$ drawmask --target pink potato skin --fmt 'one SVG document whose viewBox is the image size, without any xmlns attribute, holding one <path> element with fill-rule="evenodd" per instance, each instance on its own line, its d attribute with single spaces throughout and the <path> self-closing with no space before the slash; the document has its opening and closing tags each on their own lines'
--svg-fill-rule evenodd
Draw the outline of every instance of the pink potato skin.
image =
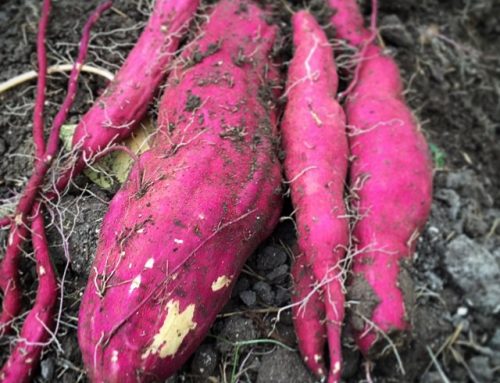
<svg viewBox="0 0 500 383">
<path fill-rule="evenodd" d="M 32 220 L 31 227 L 33 235 L 33 241 L 34 256 L 37 262 L 38 285 L 35 303 L 26 318 L 17 342 L 15 343 L 9 358 L 0 371 L 0 383 L 27 383 L 33 381 L 33 376 L 36 372 L 44 345 L 49 339 L 54 326 L 54 316 L 55 308 L 58 298 L 58 292 L 57 279 L 51 261 L 47 244 L 43 216 L 41 210 L 41 204 L 35 203 L 35 215 Z"/>
<path fill-rule="evenodd" d="M 196 42 L 183 52 L 175 64 L 159 108 L 159 132 L 152 149 L 142 155 L 123 187 L 113 198 L 102 226 L 96 257 L 80 309 L 78 336 L 84 362 L 92 382 L 144 382 L 161 381 L 175 372 L 197 348 L 225 303 L 246 259 L 273 230 L 281 213 L 280 166 L 274 149 L 277 136 L 276 115 L 272 101 L 259 98 L 259 91 L 267 87 L 269 78 L 278 78 L 269 56 L 275 39 L 276 28 L 266 23 L 265 12 L 249 1 L 223 0 L 216 5 Z"/>
<path fill-rule="evenodd" d="M 325 365 L 322 357 L 326 339 L 325 316 L 325 306 L 319 291 L 313 292 L 315 283 L 317 283 L 303 254 L 298 254 L 292 266 L 291 274 L 293 279 L 294 293 L 292 296 L 292 307 L 293 321 L 298 340 L 298 345 L 301 353 L 307 366 L 320 380 L 324 378 L 326 373 Z"/>
<path fill-rule="evenodd" d="M 365 355 L 374 357 L 380 347 L 374 347 L 382 337 L 378 334 L 381 330 L 396 340 L 410 329 L 410 315 L 412 296 L 411 280 L 402 266 L 404 262 L 410 263 L 418 235 L 427 221 L 432 199 L 432 167 L 427 144 L 410 110 L 403 100 L 403 85 L 397 65 L 392 58 L 384 55 L 381 48 L 369 42 L 371 33 L 363 27 L 363 21 L 355 0 L 330 0 L 330 4 L 336 12 L 331 20 L 338 37 L 359 48 L 364 48 L 357 80 L 345 106 L 347 122 L 354 130 L 348 139 L 353 159 L 350 171 L 351 187 L 356 187 L 357 200 L 356 207 L 362 218 L 356 223 L 353 234 L 356 239 L 358 252 L 354 259 L 352 286 L 368 285 L 371 291 L 373 308 L 362 307 L 367 303 L 362 301 L 356 311 L 364 313 L 372 323 L 362 322 L 356 326 L 358 346 Z"/>
<path fill-rule="evenodd" d="M 144 116 L 155 93 L 168 70 L 184 31 L 199 5 L 200 0 L 156 0 L 150 19 L 136 44 L 129 54 L 116 76 L 92 107 L 83 117 L 76 128 L 72 143 L 73 148 L 77 149 L 79 156 L 72 173 L 66 173 L 59 182 L 60 187 L 65 185 L 73 173 L 78 173 L 86 166 L 85 161 L 92 157 L 112 143 L 128 136 L 135 128 Z"/>
<path fill-rule="evenodd" d="M 329 382 L 336 382 L 340 381 L 342 360 L 341 355 L 341 331 L 344 315 L 343 272 L 342 263 L 348 243 L 349 224 L 343 199 L 348 160 L 348 151 L 344 113 L 336 98 L 338 80 L 332 50 L 324 33 L 314 18 L 307 12 L 301 11 L 293 15 L 292 22 L 295 52 L 289 67 L 287 85 L 288 100 L 281 128 L 283 145 L 286 155 L 284 165 L 287 178 L 290 183 L 292 202 L 297 211 L 296 215 L 299 251 L 303 253 L 317 281 L 324 283 L 323 294 L 326 317 L 330 361 Z M 308 343 L 311 339 L 299 337 L 299 343 Z M 303 355 L 308 358 L 322 356 L 322 352 L 317 355 Z M 312 346 L 302 345 L 303 350 L 312 350 Z"/>
</svg>

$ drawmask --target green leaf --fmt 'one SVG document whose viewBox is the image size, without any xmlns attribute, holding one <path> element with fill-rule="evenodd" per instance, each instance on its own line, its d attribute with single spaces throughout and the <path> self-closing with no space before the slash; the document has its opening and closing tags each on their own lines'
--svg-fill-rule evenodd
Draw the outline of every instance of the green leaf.
<svg viewBox="0 0 500 383">
<path fill-rule="evenodd" d="M 432 155 L 435 168 L 439 170 L 444 169 L 444 168 L 446 164 L 446 153 L 442 150 L 436 145 L 430 142 L 429 147 Z"/>
</svg>

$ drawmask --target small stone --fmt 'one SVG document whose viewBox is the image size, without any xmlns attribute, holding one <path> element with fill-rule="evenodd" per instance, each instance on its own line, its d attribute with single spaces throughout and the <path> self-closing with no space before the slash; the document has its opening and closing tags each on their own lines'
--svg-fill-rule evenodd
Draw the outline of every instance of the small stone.
<svg viewBox="0 0 500 383">
<path fill-rule="evenodd" d="M 257 296 L 255 292 L 250 290 L 248 290 L 241 292 L 239 295 L 240 298 L 246 306 L 251 307 L 255 305 L 256 303 Z"/>
<path fill-rule="evenodd" d="M 457 311 L 456 315 L 461 317 L 465 317 L 468 313 L 468 308 L 462 306 L 457 309 Z"/>
<path fill-rule="evenodd" d="M 455 190 L 462 198 L 466 198 L 472 200 L 480 201 L 483 206 L 492 207 L 494 202 L 492 197 L 486 191 L 483 185 L 473 170 L 469 169 L 460 171 L 448 173 L 446 181 L 446 187 Z"/>
<path fill-rule="evenodd" d="M 429 226 L 428 231 L 432 236 L 437 236 L 440 232 L 439 228 L 435 226 Z"/>
<path fill-rule="evenodd" d="M 212 345 L 203 344 L 199 348 L 194 355 L 191 367 L 193 373 L 205 377 L 211 376 L 214 372 L 217 366 L 218 360 L 218 356 L 216 351 Z"/>
<path fill-rule="evenodd" d="M 42 379 L 47 382 L 52 382 L 53 380 L 54 372 L 55 368 L 54 364 L 54 360 L 53 358 L 49 358 L 41 361 L 40 366 L 40 371 Z"/>
<path fill-rule="evenodd" d="M 460 235 L 450 242 L 445 253 L 445 258 L 444 262 L 446 270 L 452 278 L 455 284 L 459 286 L 465 293 L 465 299 L 486 314 L 495 314 L 500 312 L 500 269 L 493 255 L 484 247 L 464 235 Z"/>
<path fill-rule="evenodd" d="M 396 46 L 408 47 L 413 45 L 413 38 L 399 18 L 398 16 L 393 14 L 394 15 L 387 15 L 382 18 L 380 25 L 380 30 L 382 37 L 390 43 Z"/>
<path fill-rule="evenodd" d="M 461 204 L 459 195 L 455 191 L 451 189 L 439 189 L 435 194 L 435 198 L 445 203 L 449 206 L 448 213 L 448 217 L 454 221 L 458 219 L 458 215 L 460 211 Z"/>
<path fill-rule="evenodd" d="M 473 356 L 469 361 L 469 366 L 474 375 L 479 381 L 483 382 L 487 382 L 492 381 L 494 372 L 491 367 L 489 362 L 489 358 L 486 356 Z"/>
<path fill-rule="evenodd" d="M 253 322 L 249 319 L 238 316 L 234 316 L 225 321 L 224 326 L 216 343 L 216 349 L 223 354 L 231 351 L 235 342 L 257 339 L 258 335 Z"/>
<path fill-rule="evenodd" d="M 464 231 L 469 237 L 476 238 L 481 237 L 485 235 L 489 229 L 489 225 L 483 216 L 478 202 L 472 199 L 463 210 L 462 214 L 464 218 Z"/>
<path fill-rule="evenodd" d="M 285 264 L 283 264 L 276 268 L 265 276 L 270 281 L 275 281 L 280 277 L 288 275 L 288 266 Z"/>
<path fill-rule="evenodd" d="M 232 292 L 232 296 L 235 297 L 239 295 L 250 288 L 250 283 L 247 277 L 240 277 L 237 281 L 235 286 Z"/>
<path fill-rule="evenodd" d="M 267 246 L 257 255 L 256 266 L 258 270 L 272 270 L 285 263 L 287 258 L 286 252 L 281 247 L 273 246 Z"/>
<path fill-rule="evenodd" d="M 274 299 L 274 295 L 270 285 L 265 282 L 261 281 L 258 282 L 253 285 L 253 290 L 256 292 L 258 297 L 266 304 L 270 305 L 272 304 Z"/>
<path fill-rule="evenodd" d="M 289 351 L 283 348 L 277 348 L 277 349 L 263 357 L 261 365 L 258 372 L 257 383 L 312 383 L 315 381 L 302 362 L 298 354 L 299 353 Z"/>
</svg>

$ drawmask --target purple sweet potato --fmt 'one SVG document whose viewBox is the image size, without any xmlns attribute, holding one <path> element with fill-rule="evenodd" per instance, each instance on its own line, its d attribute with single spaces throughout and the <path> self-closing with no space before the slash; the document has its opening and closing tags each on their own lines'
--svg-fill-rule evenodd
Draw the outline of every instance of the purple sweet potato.
<svg viewBox="0 0 500 383">
<path fill-rule="evenodd" d="M 293 15 L 292 21 L 295 52 L 288 71 L 287 88 L 288 100 L 281 128 L 284 148 L 286 155 L 284 165 L 287 178 L 290 184 L 292 203 L 297 211 L 296 215 L 299 251 L 303 253 L 317 281 L 323 285 L 322 289 L 327 322 L 327 330 L 330 361 L 329 382 L 339 382 L 342 362 L 341 353 L 341 331 L 344 315 L 343 273 L 343 260 L 348 243 L 349 230 L 344 201 L 344 189 L 349 154 L 345 126 L 345 117 L 342 108 L 336 99 L 338 80 L 332 50 L 324 33 L 314 17 L 304 10 Z M 306 344 L 315 341 L 313 337 L 301 337 L 299 332 L 299 342 L 302 350 L 311 350 L 315 348 Z M 306 359 L 322 358 L 322 352 L 312 355 L 303 355 Z"/>
<path fill-rule="evenodd" d="M 323 352 L 326 340 L 325 315 L 325 306 L 319 290 L 314 291 L 314 285 L 318 283 L 315 279 L 311 270 L 303 254 L 297 254 L 291 272 L 293 280 L 294 292 L 292 296 L 292 304 L 293 322 L 297 336 L 299 349 L 307 366 L 317 377 L 321 379 L 325 377 L 326 372 L 323 355 Z"/>
<path fill-rule="evenodd" d="M 133 168 L 127 181 L 111 202 L 102 227 L 96 256 L 80 310 L 78 335 L 83 358 L 91 380 L 95 382 L 147 382 L 165 379 L 180 367 L 196 349 L 225 303 L 246 259 L 274 228 L 281 211 L 280 166 L 274 149 L 277 135 L 276 118 L 269 81 L 278 75 L 269 57 L 277 29 L 266 22 L 266 13 L 250 1 L 222 0 L 210 13 L 197 41 L 184 51 L 176 62 L 159 107 L 159 132 L 151 149 L 143 154 Z"/>
<path fill-rule="evenodd" d="M 76 156 L 76 163 L 58 178 L 56 188 L 57 192 L 50 191 L 45 197 L 53 198 L 68 185 L 72 178 L 84 168 L 90 158 L 116 140 L 124 137 L 132 132 L 144 115 L 155 91 L 159 86 L 177 48 L 183 29 L 192 18 L 199 4 L 199 0 L 157 0 L 150 19 L 144 31 L 114 80 L 90 110 L 84 116 L 77 127 L 73 140 Z M 103 11 L 111 7 L 111 1 L 106 1 L 97 8 L 85 25 L 79 53 L 68 84 L 68 92 L 62 106 L 53 121 L 46 149 L 43 140 L 43 114 L 45 79 L 45 73 L 41 73 L 42 83 L 38 85 L 36 108 L 34 114 L 34 135 L 35 143 L 42 148 L 40 158 L 36 163 L 16 208 L 15 219 L 2 221 L 3 224 L 11 223 L 8 245 L 5 256 L 0 265 L 0 289 L 5 293 L 0 314 L 0 335 L 9 332 L 12 319 L 18 315 L 21 308 L 21 287 L 19 283 L 18 266 L 22 243 L 28 236 L 27 219 L 53 161 L 58 151 L 59 133 L 74 100 L 77 88 L 79 69 L 84 62 L 90 37 L 90 29 Z M 44 0 L 41 30 L 38 40 L 39 57 L 46 68 L 45 53 L 40 54 L 40 48 L 44 48 L 45 30 L 51 2 Z"/>
<path fill-rule="evenodd" d="M 66 185 L 70 177 L 79 172 L 84 168 L 88 160 L 112 143 L 128 136 L 135 128 L 142 119 L 159 86 L 166 74 L 185 30 L 199 5 L 200 0 L 156 0 L 149 21 L 136 44 L 133 48 L 112 82 L 87 113 L 83 117 L 76 128 L 72 144 L 78 154 L 76 163 L 71 172 L 65 173 L 58 183 L 59 188 Z"/>
<path fill-rule="evenodd" d="M 432 199 L 432 166 L 426 142 L 403 97 L 403 85 L 397 65 L 391 57 L 386 56 L 372 40 L 373 32 L 364 28 L 363 21 L 355 0 L 329 0 L 335 11 L 331 21 L 337 32 L 337 36 L 360 49 L 359 66 L 352 89 L 345 106 L 347 121 L 352 128 L 349 140 L 353 161 L 350 170 L 350 182 L 356 193 L 355 207 L 360 215 L 353 232 L 357 249 L 353 267 L 354 275 L 350 289 L 353 300 L 360 303 L 354 308 L 354 327 L 357 331 L 357 342 L 362 352 L 369 356 L 375 356 L 385 343 L 377 341 L 383 339 L 381 332 L 393 337 L 394 343 L 398 344 L 410 326 L 410 314 L 413 296 L 411 281 L 404 265 L 410 263 L 418 236 L 428 217 Z M 373 29 L 376 23 L 372 20 Z"/>
<path fill-rule="evenodd" d="M 41 353 L 45 344 L 49 339 L 54 326 L 54 313 L 57 300 L 57 279 L 50 258 L 43 220 L 42 205 L 37 202 L 34 207 L 35 213 L 31 225 L 33 240 L 34 256 L 37 262 L 38 287 L 34 305 L 25 319 L 18 341 L 13 346 L 12 353 L 0 372 L 0 381 L 4 383 L 25 383 L 30 382 L 38 366 Z"/>
</svg>

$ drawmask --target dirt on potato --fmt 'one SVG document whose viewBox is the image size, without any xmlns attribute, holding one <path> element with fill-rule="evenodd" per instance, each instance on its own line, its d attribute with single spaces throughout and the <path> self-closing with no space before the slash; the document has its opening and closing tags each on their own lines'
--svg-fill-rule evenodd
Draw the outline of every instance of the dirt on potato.
<svg viewBox="0 0 500 383">
<path fill-rule="evenodd" d="M 418 119 L 432 151 L 435 167 L 433 206 L 430 219 L 419 239 L 412 268 L 408 268 L 414 280 L 416 305 L 412 313 L 414 330 L 406 348 L 396 353 L 389 343 L 383 358 L 367 366 L 356 349 L 347 325 L 344 334 L 344 382 L 481 382 L 500 382 L 500 188 L 500 144 L 500 22 L 500 3 L 496 0 L 379 0 L 379 41 L 398 62 L 406 85 L 406 98 Z M 190 360 L 169 382 L 315 382 L 300 361 L 290 313 L 290 248 L 295 240 L 294 225 L 285 218 L 271 238 L 249 259 L 228 303 L 206 339 Z M 36 382 L 87 382 L 76 339 L 78 308 L 95 249 L 100 223 L 114 191 L 104 191 L 80 175 L 66 194 L 46 211 L 52 258 L 63 290 L 55 337 L 44 351 Z M 31 79 L 0 95 L 0 216 L 11 210 L 31 171 L 33 148 L 31 130 L 36 81 Z M 112 9 L 105 13 L 94 29 L 87 63 L 115 73 L 140 34 L 151 8 L 150 0 L 116 0 Z M 4 0 L 0 6 L 0 83 L 36 68 L 36 35 L 41 2 L 28 0 Z M 100 1 L 54 1 L 47 37 L 49 65 L 71 62 L 76 55 L 80 34 L 86 18 Z M 283 35 L 276 51 L 285 64 L 291 53 L 290 11 L 305 4 L 316 12 L 322 13 L 324 1 L 270 1 Z M 80 78 L 78 94 L 67 123 L 76 123 L 103 90 L 108 80 L 85 72 Z M 49 75 L 45 119 L 48 127 L 66 93 L 67 73 Z M 30 245 L 24 249 L 21 266 L 25 310 L 33 303 L 37 283 Z M 0 364 L 6 361 L 14 335 L 0 340 Z M 0 229 L 1 258 L 5 253 L 7 232 Z M 366 16 L 370 13 L 370 1 L 359 2 Z M 287 200 L 282 217 L 288 217 L 293 211 Z M 156 107 L 154 102 L 149 113 L 154 120 Z M 24 316 L 13 324 L 19 331 Z"/>
</svg>

